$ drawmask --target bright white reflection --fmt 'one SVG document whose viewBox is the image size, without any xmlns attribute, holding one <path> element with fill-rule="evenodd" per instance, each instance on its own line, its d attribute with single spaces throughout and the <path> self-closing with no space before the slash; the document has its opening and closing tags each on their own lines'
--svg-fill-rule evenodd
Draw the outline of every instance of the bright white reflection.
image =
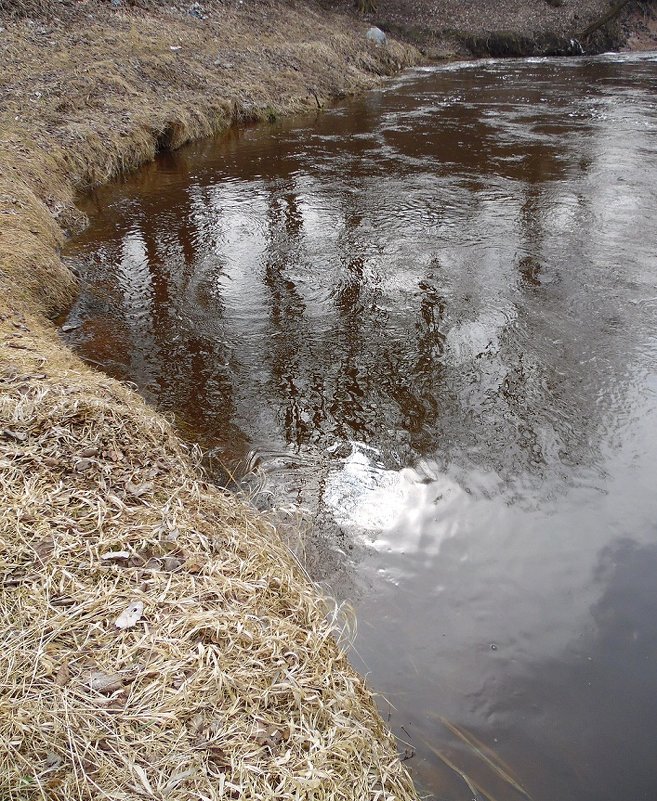
<svg viewBox="0 0 657 801">
<path fill-rule="evenodd" d="M 464 494 L 464 489 L 446 476 L 433 474 L 426 465 L 417 470 L 409 467 L 398 470 L 386 469 L 377 462 L 378 450 L 362 443 L 352 442 L 352 452 L 340 465 L 329 473 L 323 497 L 338 525 L 371 533 L 376 538 L 368 544 L 379 551 L 403 553 L 422 550 L 433 555 L 437 554 L 443 541 L 454 534 L 454 517 L 449 511 Z M 427 508 L 434 508 L 436 517 L 429 539 L 423 533 Z"/>
</svg>

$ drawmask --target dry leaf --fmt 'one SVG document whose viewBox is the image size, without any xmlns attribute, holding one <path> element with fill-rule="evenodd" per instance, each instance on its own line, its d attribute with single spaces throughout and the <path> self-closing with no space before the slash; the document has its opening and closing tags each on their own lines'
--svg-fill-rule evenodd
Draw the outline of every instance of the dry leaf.
<svg viewBox="0 0 657 801">
<path fill-rule="evenodd" d="M 100 555 L 101 560 L 112 561 L 120 561 L 130 559 L 131 555 L 129 551 L 111 551 Z"/>
<path fill-rule="evenodd" d="M 169 543 L 175 543 L 180 536 L 180 532 L 178 528 L 174 527 L 175 528 L 170 529 L 169 533 L 164 537 L 164 542 Z"/>
<path fill-rule="evenodd" d="M 149 795 L 154 796 L 153 790 L 151 786 L 145 771 L 141 766 L 135 764 L 133 767 L 134 772 L 136 773 L 145 789 Z"/>
<path fill-rule="evenodd" d="M 289 727 L 285 726 L 279 726 L 272 724 L 265 727 L 259 723 L 254 734 L 254 738 L 257 744 L 262 746 L 266 746 L 272 749 L 277 748 L 283 741 L 288 739 L 290 735 Z"/>
<path fill-rule="evenodd" d="M 120 710 L 126 707 L 129 695 L 126 691 L 122 691 L 113 695 L 111 699 L 108 700 L 106 707 L 107 709 L 116 710 Z"/>
<path fill-rule="evenodd" d="M 63 663 L 60 667 L 55 677 L 54 681 L 56 685 L 62 687 L 69 683 L 70 679 L 70 672 L 67 664 Z"/>
<path fill-rule="evenodd" d="M 91 673 L 89 680 L 89 685 L 91 689 L 103 693 L 108 694 L 120 689 L 124 686 L 122 677 L 118 674 L 108 674 L 97 671 Z"/>
<path fill-rule="evenodd" d="M 27 440 L 27 435 L 26 433 L 10 429 L 4 429 L 4 435 L 12 438 L 18 441 L 23 442 Z"/>
<path fill-rule="evenodd" d="M 115 622 L 115 626 L 120 629 L 126 629 L 135 626 L 137 622 L 141 619 L 143 613 L 144 605 L 140 600 L 135 600 L 122 612 Z"/>
<path fill-rule="evenodd" d="M 188 727 L 189 731 L 192 736 L 200 734 L 204 726 L 204 718 L 203 714 L 199 712 L 194 715 L 188 723 Z"/>
<path fill-rule="evenodd" d="M 141 484 L 137 485 L 133 484 L 130 480 L 125 485 L 126 492 L 136 497 L 140 497 L 146 493 L 152 490 L 153 486 L 152 482 L 145 482 Z"/>
<path fill-rule="evenodd" d="M 117 508 L 117 509 L 122 510 L 126 508 L 125 504 L 115 495 L 109 494 L 107 496 L 107 501 Z"/>
<path fill-rule="evenodd" d="M 184 564 L 186 571 L 191 574 L 199 574 L 207 562 L 207 558 L 200 555 L 193 555 L 186 560 Z"/>
<path fill-rule="evenodd" d="M 62 758 L 54 752 L 48 751 L 45 758 L 45 765 L 48 770 L 57 770 L 62 766 L 63 762 Z"/>
<path fill-rule="evenodd" d="M 54 596 L 51 600 L 51 605 L 57 607 L 65 607 L 74 606 L 76 602 L 74 599 L 69 596 Z"/>
<path fill-rule="evenodd" d="M 49 558 L 51 556 L 54 549 L 54 541 L 52 536 L 47 536 L 40 541 L 34 548 L 37 558 L 40 562 L 45 563 Z"/>
<path fill-rule="evenodd" d="M 196 771 L 192 768 L 187 770 L 173 775 L 164 786 L 161 793 L 166 796 L 167 795 L 186 779 L 194 775 Z"/>
<path fill-rule="evenodd" d="M 231 764 L 230 758 L 225 750 L 219 746 L 211 743 L 207 748 L 207 755 L 209 760 L 219 767 L 229 767 Z"/>
</svg>

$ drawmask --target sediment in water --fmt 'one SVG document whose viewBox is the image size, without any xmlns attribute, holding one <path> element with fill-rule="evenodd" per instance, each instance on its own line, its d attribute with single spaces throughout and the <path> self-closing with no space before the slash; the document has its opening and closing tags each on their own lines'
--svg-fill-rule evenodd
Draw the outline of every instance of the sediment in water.
<svg viewBox="0 0 657 801">
<path fill-rule="evenodd" d="M 62 346 L 49 319 L 74 296 L 78 283 L 57 255 L 65 234 L 83 224 L 73 204 L 75 193 L 153 158 L 157 151 L 242 123 L 315 107 L 367 87 L 418 58 L 415 50 L 393 43 L 387 49 L 371 46 L 352 22 L 290 3 L 248 2 L 233 6 L 204 2 L 201 19 L 184 8 L 132 9 L 95 0 L 70 6 L 35 2 L 32 10 L 52 13 L 37 19 L 2 20 L 0 42 L 3 57 L 0 171 L 0 565 L 2 626 L 0 712 L 0 797 L 17 799 L 164 798 L 412 799 L 416 793 L 362 678 L 350 666 L 339 643 L 344 630 L 342 619 L 310 582 L 269 523 L 242 500 L 205 483 L 196 454 L 182 443 L 171 426 L 128 388 L 87 367 Z M 134 625 L 122 629 L 116 623 L 127 608 L 136 610 Z"/>
</svg>

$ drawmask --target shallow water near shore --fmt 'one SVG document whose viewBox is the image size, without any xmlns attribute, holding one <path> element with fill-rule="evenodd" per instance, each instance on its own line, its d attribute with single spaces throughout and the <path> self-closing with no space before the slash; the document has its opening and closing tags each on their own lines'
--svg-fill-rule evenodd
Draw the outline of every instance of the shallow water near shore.
<svg viewBox="0 0 657 801">
<path fill-rule="evenodd" d="M 356 609 L 359 628 L 352 660 L 387 699 L 380 707 L 408 751 L 417 786 L 439 800 L 534 798 L 538 801 L 652 801 L 657 795 L 657 493 L 657 55 L 556 60 L 485 61 L 414 71 L 378 91 L 315 116 L 242 130 L 165 155 L 133 176 L 95 191 L 82 205 L 93 223 L 66 250 L 83 277 L 83 290 L 62 332 L 81 357 L 134 384 L 163 412 L 175 414 L 184 435 L 210 451 L 218 480 L 255 464 L 266 479 L 262 501 L 293 521 L 299 507 L 315 529 L 305 544 L 310 571 Z"/>
</svg>

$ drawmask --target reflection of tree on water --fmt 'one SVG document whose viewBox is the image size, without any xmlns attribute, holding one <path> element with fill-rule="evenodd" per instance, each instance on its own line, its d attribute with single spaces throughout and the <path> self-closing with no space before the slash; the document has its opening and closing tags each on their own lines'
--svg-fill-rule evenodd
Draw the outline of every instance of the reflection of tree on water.
<svg viewBox="0 0 657 801">
<path fill-rule="evenodd" d="M 337 245 L 342 270 L 336 279 L 333 294 L 336 315 L 330 337 L 334 350 L 333 360 L 329 362 L 332 367 L 334 392 L 329 404 L 335 433 L 339 439 L 369 441 L 375 434 L 378 421 L 372 398 L 372 385 L 376 379 L 375 371 L 367 355 L 367 343 L 373 349 L 385 331 L 385 319 L 373 306 L 376 293 L 371 286 L 367 271 L 367 246 L 361 239 L 359 230 L 364 217 L 358 194 L 352 191 L 339 201 L 342 226 Z"/>
<path fill-rule="evenodd" d="M 297 191 L 291 181 L 269 187 L 267 248 L 264 257 L 264 281 L 269 291 L 272 334 L 266 350 L 270 353 L 273 384 L 283 406 L 282 415 L 286 443 L 296 445 L 328 443 L 334 439 L 367 441 L 392 431 L 409 430 L 418 445 L 436 411 L 435 394 L 440 375 L 431 369 L 440 363 L 444 349 L 444 335 L 440 328 L 445 312 L 445 301 L 429 278 L 420 282 L 416 324 L 405 323 L 402 330 L 390 330 L 390 314 L 378 305 L 377 280 L 368 261 L 367 244 L 359 229 L 364 216 L 356 195 L 340 199 L 342 225 L 337 238 L 334 265 L 319 272 L 315 280 L 328 283 L 323 291 L 333 299 L 333 313 L 323 312 L 331 327 L 316 332 L 307 316 L 306 304 L 292 277 L 297 272 L 313 269 L 306 264 L 305 248 L 307 243 Z"/>
<path fill-rule="evenodd" d="M 206 446 L 214 445 L 218 432 L 223 439 L 231 429 L 236 437 L 240 437 L 233 424 L 232 383 L 230 373 L 225 367 L 229 355 L 220 337 L 204 335 L 189 317 L 189 291 L 199 291 L 194 281 L 200 265 L 215 244 L 216 224 L 210 237 L 199 230 L 211 213 L 197 191 L 171 194 L 157 192 L 151 184 L 161 181 L 161 174 L 151 165 L 139 173 L 140 205 L 138 214 L 114 215 L 111 222 L 116 251 L 107 253 L 100 264 L 86 263 L 87 281 L 94 281 L 96 268 L 103 274 L 115 259 L 120 259 L 117 267 L 123 264 L 124 279 L 108 289 L 112 297 L 108 304 L 114 309 L 112 348 L 113 374 L 135 381 L 162 411 L 175 413 L 182 428 L 191 427 L 195 439 L 200 438 Z M 213 316 L 217 327 L 221 317 L 221 303 L 215 298 L 213 302 Z M 79 349 L 93 357 L 95 340 L 91 339 Z M 78 303 L 83 309 L 88 300 L 84 293 Z M 139 243 L 139 254 L 135 250 L 135 243 Z"/>
<path fill-rule="evenodd" d="M 435 423 L 441 412 L 440 396 L 444 394 L 445 367 L 443 359 L 445 351 L 445 334 L 446 300 L 435 285 L 434 278 L 420 281 L 419 288 L 421 295 L 419 315 L 416 325 L 418 334 L 416 362 L 411 373 L 415 384 L 415 395 L 418 399 L 417 412 L 410 421 L 411 445 L 418 453 L 426 453 L 435 442 L 431 433 Z M 431 273 L 438 271 L 440 266 L 438 262 L 434 260 Z"/>
<path fill-rule="evenodd" d="M 299 209 L 294 185 L 289 182 L 278 186 L 274 184 L 269 187 L 267 215 L 268 242 L 264 258 L 264 282 L 270 293 L 271 349 L 271 371 L 274 391 L 284 400 L 283 421 L 286 442 L 299 446 L 311 438 L 313 417 L 308 406 L 306 379 L 302 375 L 301 361 L 306 338 L 304 313 L 305 304 L 290 274 L 301 259 L 302 217 Z"/>
<path fill-rule="evenodd" d="M 567 79 L 570 95 L 555 92 L 554 74 L 542 66 L 531 66 L 529 91 L 517 67 L 503 84 L 496 66 L 441 77 L 425 99 L 405 92 L 375 95 L 350 114 L 326 115 L 300 134 L 276 130 L 259 138 L 240 133 L 214 153 L 215 166 L 206 172 L 185 154 L 169 156 L 165 168 L 174 174 L 181 162 L 192 186 L 161 187 L 156 169 L 138 174 L 130 207 L 106 220 L 108 238 L 126 240 L 136 227 L 145 244 L 154 344 L 126 341 L 125 378 L 138 362 L 128 352 L 142 354 L 161 407 L 184 415 L 208 440 L 240 437 L 235 420 L 252 440 L 323 447 L 337 439 L 370 441 L 393 453 L 407 446 L 402 462 L 421 454 L 506 471 L 541 473 L 568 459 L 575 464 L 594 460 L 595 431 L 605 407 L 599 400 L 601 385 L 625 380 L 627 345 L 616 330 L 600 331 L 601 309 L 619 306 L 620 295 L 603 298 L 592 263 L 604 253 L 604 232 L 594 231 L 595 204 L 576 201 L 584 146 L 605 133 L 604 123 L 567 122 L 563 104 L 582 105 L 577 88 Z M 245 317 L 226 314 L 228 281 L 242 303 L 257 283 L 256 332 L 246 330 Z M 605 357 L 606 371 L 582 371 L 579 365 L 592 351 Z M 582 282 L 588 280 L 597 303 L 582 303 Z M 275 429 L 264 431 L 261 409 L 267 409 Z M 394 273 L 406 275 L 399 288 L 386 284 Z M 216 183 L 216 163 L 231 181 Z M 602 150 L 586 162 L 593 166 L 605 155 Z M 577 155 L 573 176 L 567 172 L 573 152 Z M 240 233 L 224 238 L 224 225 Z M 441 108 L 437 126 L 436 101 L 446 101 Z M 585 243 L 596 240 L 592 258 Z M 426 115 L 412 116 L 421 104 Z"/>
</svg>

